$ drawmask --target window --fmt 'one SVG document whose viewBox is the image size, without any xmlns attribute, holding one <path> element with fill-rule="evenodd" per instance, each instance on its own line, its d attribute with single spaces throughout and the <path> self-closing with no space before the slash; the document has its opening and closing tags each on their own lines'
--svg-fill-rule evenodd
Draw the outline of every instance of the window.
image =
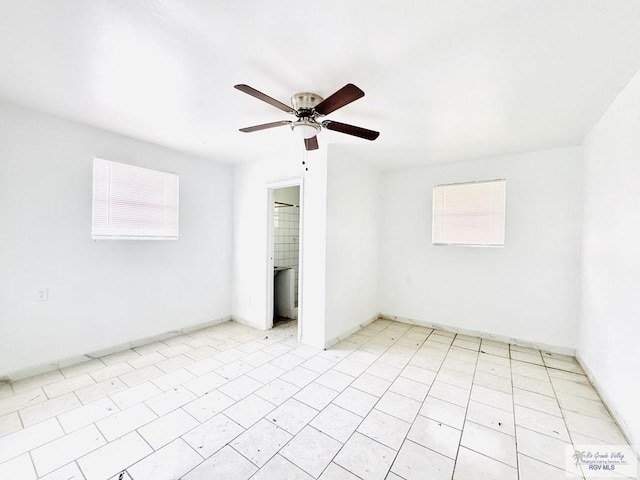
<svg viewBox="0 0 640 480">
<path fill-rule="evenodd" d="M 433 245 L 492 246 L 504 246 L 505 236 L 505 216 L 506 180 L 485 181 L 435 186 L 433 190 L 433 220 L 432 239 Z"/>
<path fill-rule="evenodd" d="M 93 208 L 92 235 L 93 239 L 178 239 L 178 205 L 179 179 L 177 175 L 95 158 L 93 168 Z"/>
</svg>

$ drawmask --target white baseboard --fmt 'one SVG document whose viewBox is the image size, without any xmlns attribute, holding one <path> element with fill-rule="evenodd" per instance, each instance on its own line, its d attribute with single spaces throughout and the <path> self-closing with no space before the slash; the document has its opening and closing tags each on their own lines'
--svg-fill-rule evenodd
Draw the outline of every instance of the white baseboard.
<svg viewBox="0 0 640 480">
<path fill-rule="evenodd" d="M 336 337 L 325 341 L 325 349 L 329 348 L 334 345 L 347 338 L 374 321 L 380 317 L 380 315 L 374 315 L 374 316 L 362 323 L 350 329 Z"/>
<path fill-rule="evenodd" d="M 325 348 L 329 348 L 352 335 L 370 323 L 379 318 L 407 324 L 448 331 L 454 333 L 458 333 L 521 346 L 542 350 L 553 353 L 574 356 L 576 352 L 573 348 L 547 344 L 539 342 L 534 342 L 527 340 L 473 330 L 460 328 L 447 325 L 434 323 L 387 314 L 381 313 L 366 321 L 325 342 Z"/>
<path fill-rule="evenodd" d="M 233 314 L 230 318 L 231 321 L 260 330 L 265 330 L 264 326 L 260 326 L 253 323 L 241 317 L 234 315 Z"/>
<path fill-rule="evenodd" d="M 226 322 L 231 320 L 231 315 L 192 325 L 178 329 L 142 338 L 96 351 L 69 357 L 55 361 L 28 367 L 11 372 L 0 379 L 3 382 L 9 382 L 18 380 L 81 363 L 86 361 L 115 353 L 169 338 L 179 335 Z"/>
<path fill-rule="evenodd" d="M 454 333 L 458 333 L 511 344 L 542 350 L 553 353 L 575 356 L 575 348 L 547 344 L 540 342 L 535 342 L 518 338 L 472 330 L 455 327 L 448 325 L 434 323 L 387 314 L 380 313 L 379 317 L 384 319 L 398 321 L 398 322 L 442 330 Z"/>
<path fill-rule="evenodd" d="M 632 443 L 636 440 L 632 435 L 629 426 L 620 414 L 610 396 L 605 393 L 597 379 L 586 365 L 581 356 L 579 351 L 571 348 L 526 340 L 483 332 L 463 329 L 446 325 L 432 323 L 385 314 L 380 314 L 379 317 L 384 319 L 396 321 L 409 324 L 444 330 L 454 333 L 459 333 L 521 346 L 533 348 L 559 354 L 574 356 L 579 363 L 607 409 L 620 428 L 621 431 L 629 444 L 640 459 L 640 443 Z"/>
<path fill-rule="evenodd" d="M 593 374 L 593 373 L 585 364 L 579 351 L 578 351 L 575 357 L 586 374 L 589 380 L 612 417 L 616 422 L 625 438 L 636 454 L 640 459 L 640 439 L 637 439 L 639 443 L 632 443 L 636 440 L 633 436 L 630 428 L 622 416 L 621 416 L 612 399 L 605 391 L 598 380 Z"/>
<path fill-rule="evenodd" d="M 227 322 L 232 320 L 231 314 L 224 317 L 221 317 L 217 319 L 196 324 L 182 328 L 181 333 L 186 334 L 199 330 L 220 324 Z"/>
</svg>

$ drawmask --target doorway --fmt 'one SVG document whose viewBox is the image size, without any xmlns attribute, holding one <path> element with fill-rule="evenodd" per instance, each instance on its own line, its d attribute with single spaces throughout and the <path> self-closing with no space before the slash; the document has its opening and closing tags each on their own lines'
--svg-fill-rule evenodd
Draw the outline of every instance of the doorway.
<svg viewBox="0 0 640 480">
<path fill-rule="evenodd" d="M 285 182 L 269 186 L 269 216 L 268 285 L 267 299 L 268 309 L 267 315 L 271 328 L 291 330 L 299 342 L 302 336 L 302 314 L 301 261 L 302 257 L 301 238 L 303 215 L 303 209 L 301 204 L 302 182 L 300 178 L 289 182 Z"/>
</svg>

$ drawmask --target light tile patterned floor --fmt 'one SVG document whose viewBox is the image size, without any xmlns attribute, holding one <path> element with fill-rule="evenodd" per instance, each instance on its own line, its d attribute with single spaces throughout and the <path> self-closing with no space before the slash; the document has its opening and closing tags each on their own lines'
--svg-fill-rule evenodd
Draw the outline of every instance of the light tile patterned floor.
<svg viewBox="0 0 640 480">
<path fill-rule="evenodd" d="M 5 385 L 0 385 L 0 479 L 93 480 L 118 479 L 122 472 L 125 480 L 268 479 L 393 479 L 516 480 L 565 479 L 565 445 L 570 444 L 627 444 L 574 358 L 443 331 L 377 320 L 331 349 L 323 352 L 297 343 L 295 321 L 265 332 L 230 322 Z"/>
</svg>

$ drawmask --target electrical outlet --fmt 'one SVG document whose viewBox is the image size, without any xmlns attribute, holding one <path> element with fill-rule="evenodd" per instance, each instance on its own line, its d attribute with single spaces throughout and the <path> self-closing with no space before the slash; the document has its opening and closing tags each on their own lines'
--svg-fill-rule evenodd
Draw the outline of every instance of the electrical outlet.
<svg viewBox="0 0 640 480">
<path fill-rule="evenodd" d="M 48 299 L 48 288 L 43 288 L 45 289 L 41 289 L 36 292 L 36 301 L 47 301 Z"/>
</svg>

